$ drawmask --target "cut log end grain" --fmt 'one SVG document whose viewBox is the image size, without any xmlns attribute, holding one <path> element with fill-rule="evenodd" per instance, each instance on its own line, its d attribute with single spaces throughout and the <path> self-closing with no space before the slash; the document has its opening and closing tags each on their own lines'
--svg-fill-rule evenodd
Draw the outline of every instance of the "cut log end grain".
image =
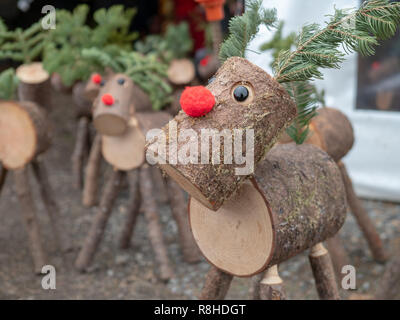
<svg viewBox="0 0 400 320">
<path fill-rule="evenodd" d="M 171 62 L 167 71 L 167 75 L 170 82 L 175 85 L 186 85 L 188 84 L 194 79 L 195 75 L 195 68 L 193 62 L 188 59 L 176 59 Z"/>
<path fill-rule="evenodd" d="M 18 96 L 20 101 L 29 101 L 34 102 L 40 106 L 48 110 L 51 110 L 52 106 L 51 90 L 50 77 L 47 71 L 43 69 L 42 63 L 37 62 L 29 64 L 24 64 L 17 68 L 16 75 L 19 80 L 18 87 Z"/>
<path fill-rule="evenodd" d="M 171 118 L 169 114 L 165 112 L 153 112 L 151 113 L 135 113 L 136 117 L 131 117 L 128 124 L 128 128 L 125 134 L 118 136 L 102 136 L 102 153 L 107 162 L 122 171 L 128 171 L 139 167 L 145 162 L 145 138 L 148 130 L 160 128 L 168 122 Z"/>
<path fill-rule="evenodd" d="M 21 81 L 27 84 L 35 84 L 42 83 L 49 79 L 49 74 L 43 67 L 42 63 L 38 62 L 33 62 L 35 63 L 28 64 L 24 64 L 17 68 L 16 71 L 16 75 L 20 81 Z"/>
<path fill-rule="evenodd" d="M 274 145 L 281 133 L 289 124 L 296 115 L 296 106 L 284 88 L 262 69 L 242 58 L 236 57 L 227 60 L 217 73 L 214 80 L 207 87 L 215 97 L 216 104 L 210 112 L 203 117 L 195 118 L 188 116 L 182 111 L 174 119 L 177 126 L 177 133 L 190 129 L 194 130 L 200 138 L 203 129 L 215 130 L 219 133 L 226 129 L 235 130 L 254 130 L 254 166 L 263 159 L 270 148 Z M 172 140 L 167 138 L 167 154 L 164 160 L 167 165 L 160 167 L 168 173 L 179 172 L 171 178 L 181 177 L 177 181 L 186 191 L 209 208 L 217 211 L 224 202 L 232 197 L 240 186 L 251 175 L 236 175 L 236 169 L 240 166 L 233 164 L 226 164 L 221 153 L 220 164 L 214 164 L 210 162 L 205 164 L 183 164 L 179 162 L 175 164 L 169 161 L 169 145 L 176 143 Z M 236 101 L 232 94 L 235 88 L 240 85 L 245 85 L 250 91 L 249 98 L 244 101 Z M 178 141 L 177 146 L 178 154 L 180 149 L 186 146 L 186 141 Z M 149 141 L 149 148 L 157 148 L 157 142 Z M 163 129 L 167 137 L 170 129 L 168 124 Z M 199 151 L 197 162 L 202 163 Z M 213 154 L 210 149 L 209 160 Z M 221 150 L 225 143 L 221 141 Z M 247 139 L 243 134 L 243 140 Z M 169 170 L 168 166 L 174 168 Z"/>
<path fill-rule="evenodd" d="M 34 157 L 45 151 L 50 146 L 49 128 L 47 118 L 45 112 L 35 104 L 31 102 L 20 102 L 2 101 L 0 104 L 0 159 L 4 166 L 9 169 L 14 169 L 21 168 L 31 161 Z"/>
<path fill-rule="evenodd" d="M 209 262 L 225 272 L 238 276 L 252 276 L 273 265 L 278 264 L 294 256 L 336 234 L 343 224 L 346 216 L 346 204 L 345 193 L 339 170 L 331 158 L 323 151 L 311 145 L 302 145 L 288 144 L 274 147 L 259 165 L 253 179 L 244 183 L 234 196 L 215 212 L 201 204 L 198 200 L 191 198 L 189 206 L 189 214 L 192 232 L 200 249 Z"/>
</svg>

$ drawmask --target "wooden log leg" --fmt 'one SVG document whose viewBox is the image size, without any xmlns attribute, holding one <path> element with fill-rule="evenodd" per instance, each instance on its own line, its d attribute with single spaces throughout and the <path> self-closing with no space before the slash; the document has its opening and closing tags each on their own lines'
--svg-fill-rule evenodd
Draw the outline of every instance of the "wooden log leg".
<svg viewBox="0 0 400 320">
<path fill-rule="evenodd" d="M 85 207 L 90 207 L 96 204 L 97 200 L 98 180 L 99 173 L 100 169 L 101 157 L 101 135 L 97 134 L 93 142 L 88 161 L 86 168 L 84 185 L 82 202 Z"/>
<path fill-rule="evenodd" d="M 75 188 L 80 189 L 82 188 L 82 184 L 83 178 L 82 179 L 83 170 L 83 166 L 85 155 L 87 152 L 87 144 L 89 133 L 89 129 L 88 127 L 89 121 L 87 117 L 80 117 L 77 128 L 77 132 L 74 150 L 71 157 L 72 165 L 72 169 L 73 181 Z"/>
<path fill-rule="evenodd" d="M 123 174 L 123 172 L 114 169 L 104 188 L 99 207 L 90 228 L 82 248 L 75 263 L 75 267 L 80 271 L 85 271 L 89 266 L 95 254 L 104 233 L 106 225 L 111 213 L 114 202 L 118 194 Z"/>
<path fill-rule="evenodd" d="M 56 202 L 52 187 L 51 186 L 47 170 L 42 161 L 35 159 L 37 160 L 32 161 L 32 166 L 34 174 L 38 182 L 39 186 L 39 190 L 47 213 L 49 217 L 53 233 L 54 238 L 59 249 L 66 252 L 72 249 L 70 238 L 68 232 L 68 228 L 66 228 L 62 222 L 59 208 Z"/>
<path fill-rule="evenodd" d="M 349 207 L 366 239 L 374 259 L 378 262 L 382 263 L 386 261 L 388 256 L 384 249 L 382 241 L 372 221 L 369 217 L 361 202 L 355 193 L 353 187 L 352 182 L 343 163 L 339 161 L 338 165 L 341 171 L 342 176 L 346 191 L 347 199 Z"/>
<path fill-rule="evenodd" d="M 154 182 L 155 190 L 156 195 L 157 193 L 157 199 L 160 204 L 163 204 L 168 203 L 169 199 L 168 192 L 167 194 L 166 184 L 162 175 L 161 171 L 158 167 L 154 166 L 152 167 L 151 168 L 152 178 Z"/>
<path fill-rule="evenodd" d="M 377 291 L 376 299 L 383 300 L 391 300 L 395 299 L 399 297 L 400 279 L 400 255 L 398 255 L 390 261 L 386 267 L 385 271 L 382 278 L 380 282 L 380 286 Z"/>
<path fill-rule="evenodd" d="M 153 183 L 151 177 L 151 169 L 147 164 L 140 168 L 139 182 L 140 180 L 140 191 L 143 204 L 143 208 L 148 227 L 148 232 L 151 244 L 155 255 L 155 259 L 159 267 L 159 271 L 160 279 L 165 281 L 170 279 L 173 275 L 173 271 L 168 257 L 167 250 L 163 237 L 161 225 L 159 217 L 157 213 L 157 207 L 153 192 Z"/>
<path fill-rule="evenodd" d="M 201 260 L 202 256 L 200 251 L 195 241 L 192 233 L 190 229 L 187 206 L 182 189 L 171 179 L 167 177 L 167 188 L 172 214 L 177 224 L 178 228 L 180 243 L 183 254 L 184 260 L 189 263 L 195 263 Z"/>
<path fill-rule="evenodd" d="M 7 169 L 2 166 L 0 168 L 0 194 L 1 196 L 1 192 L 5 182 L 8 171 Z"/>
<path fill-rule="evenodd" d="M 205 284 L 199 297 L 200 300 L 223 300 L 228 292 L 233 276 L 222 271 L 214 266 L 211 266 L 206 276 Z"/>
<path fill-rule="evenodd" d="M 339 234 L 336 234 L 334 237 L 327 239 L 326 243 L 334 268 L 335 271 L 338 279 L 341 279 L 343 275 L 342 270 L 343 266 L 348 265 L 349 263 L 349 258 L 347 254 L 340 238 Z"/>
<path fill-rule="evenodd" d="M 43 266 L 46 265 L 46 258 L 45 253 L 42 246 L 40 232 L 34 204 L 30 188 L 28 173 L 27 167 L 23 167 L 25 168 L 14 170 L 14 178 L 16 190 L 20 203 L 22 216 L 23 218 L 28 235 L 30 248 L 33 259 L 35 273 L 40 274 Z"/>
<path fill-rule="evenodd" d="M 339 300 L 340 298 L 333 267 L 328 251 L 324 247 L 322 243 L 320 243 L 311 248 L 309 259 L 315 281 L 318 294 L 321 300 Z"/>
<path fill-rule="evenodd" d="M 129 199 L 129 205 L 127 215 L 127 220 L 123 228 L 119 242 L 119 247 L 122 249 L 126 249 L 130 247 L 130 244 L 135 225 L 136 225 L 137 217 L 139 214 L 141 203 L 141 198 L 139 186 L 139 174 L 138 170 L 128 171 L 128 178 L 130 194 Z"/>
<path fill-rule="evenodd" d="M 260 294 L 260 299 L 265 300 L 286 300 L 286 295 L 283 284 L 283 280 L 280 277 L 278 271 L 278 266 L 276 265 L 271 267 L 266 271 L 264 276 L 260 283 L 260 288 L 259 286 Z"/>
</svg>

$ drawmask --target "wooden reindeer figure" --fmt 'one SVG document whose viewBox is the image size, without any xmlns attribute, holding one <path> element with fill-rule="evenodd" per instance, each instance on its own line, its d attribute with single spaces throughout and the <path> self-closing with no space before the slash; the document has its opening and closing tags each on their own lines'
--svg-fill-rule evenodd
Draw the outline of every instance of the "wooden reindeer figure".
<svg viewBox="0 0 400 320">
<path fill-rule="evenodd" d="M 33 259 L 35 273 L 41 273 L 42 267 L 48 263 L 42 244 L 37 216 L 29 179 L 29 168 L 33 169 L 34 175 L 39 185 L 39 190 L 47 213 L 49 217 L 54 236 L 54 239 L 60 250 L 70 250 L 70 243 L 67 233 L 61 226 L 59 210 L 42 156 L 51 145 L 51 131 L 50 124 L 45 107 L 49 108 L 49 101 L 50 97 L 48 89 L 49 75 L 42 67 L 40 63 L 24 64 L 17 69 L 16 74 L 19 80 L 18 89 L 19 101 L 0 101 L 0 162 L 2 163 L 1 186 L 4 182 L 7 170 L 11 170 L 14 176 L 15 189 L 20 202 L 22 215 L 27 231 Z"/>
<path fill-rule="evenodd" d="M 333 159 L 325 151 L 308 144 L 301 145 L 307 133 L 302 130 L 315 115 L 315 108 L 306 89 L 313 78 L 322 78 L 319 68 L 335 68 L 345 57 L 337 48 L 343 44 L 350 50 L 370 55 L 379 39 L 393 37 L 400 19 L 400 5 L 383 0 L 370 0 L 353 12 L 338 9 L 324 28 L 316 24 L 304 25 L 293 49 L 281 52 L 274 66 L 274 78 L 244 58 L 247 45 L 256 35 L 261 24 L 271 27 L 276 23 L 276 10 L 262 9 L 262 1 L 248 1 L 246 13 L 230 21 L 231 34 L 221 47 L 220 58 L 225 61 L 207 87 L 186 88 L 180 99 L 182 111 L 163 128 L 163 133 L 147 142 L 147 156 L 191 195 L 189 213 L 191 229 L 202 253 L 213 266 L 207 276 L 201 299 L 220 299 L 224 297 L 233 276 L 248 277 L 268 270 L 260 285 L 260 294 L 265 298 L 284 298 L 282 283 L 277 272 L 277 265 L 310 248 L 309 258 L 320 299 L 339 299 L 333 266 L 328 252 L 321 243 L 334 236 L 344 223 L 346 215 L 346 194 L 341 172 Z M 278 145 L 272 148 L 286 129 L 297 144 Z M 372 24 L 364 19 L 369 15 L 379 22 Z M 189 133 L 194 139 L 188 142 L 184 139 Z M 234 147 L 235 165 L 232 161 L 232 143 Z M 159 152 L 166 143 L 166 152 Z M 214 148 L 208 147 L 211 139 Z"/>
<path fill-rule="evenodd" d="M 99 206 L 85 241 L 76 261 L 76 267 L 82 271 L 86 270 L 90 264 L 96 251 L 111 213 L 113 204 L 118 194 L 123 176 L 127 175 L 129 183 L 130 193 L 128 216 L 120 240 L 120 246 L 124 248 L 128 247 L 140 208 L 142 208 L 148 225 L 148 233 L 159 269 L 159 275 L 162 280 L 168 280 L 173 274 L 166 247 L 163 239 L 162 230 L 157 210 L 151 167 L 146 163 L 144 150 L 146 134 L 151 129 L 159 128 L 170 120 L 169 114 L 162 112 L 136 112 L 148 108 L 150 103 L 149 99 L 142 99 L 137 95 L 138 89 L 130 78 L 123 74 L 115 74 L 107 79 L 94 103 L 93 114 L 93 123 L 98 133 L 96 139 L 100 140 L 94 147 L 99 148 L 104 159 L 113 167 L 113 171 L 103 190 Z M 184 195 L 178 186 L 172 181 L 167 179 L 167 189 L 171 204 L 171 209 L 178 226 L 183 253 L 186 260 L 192 262 L 199 261 L 199 252 L 190 232 L 188 222 L 185 218 L 186 213 Z"/>
<path fill-rule="evenodd" d="M 254 151 L 254 164 L 258 165 L 253 178 L 248 180 L 250 174 L 236 175 L 237 166 L 213 160 L 213 164 L 176 164 L 169 162 L 171 149 L 167 147 L 167 153 L 160 167 L 191 195 L 189 207 L 189 220 L 194 237 L 202 253 L 213 266 L 208 276 L 201 299 L 222 299 L 233 276 L 248 277 L 275 266 L 308 248 L 314 248 L 310 257 L 321 298 L 338 298 L 335 278 L 329 256 L 321 243 L 339 230 L 345 219 L 345 194 L 339 171 L 335 163 L 326 153 L 308 145 L 298 146 L 292 144 L 271 149 L 282 131 L 296 115 L 296 106 L 284 89 L 264 71 L 243 58 L 233 57 L 226 61 L 207 88 L 187 88 L 181 98 L 183 112 L 175 117 L 178 134 L 188 128 L 200 134 L 203 129 L 219 130 L 223 128 L 243 128 L 254 130 L 254 149 L 247 142 L 242 144 Z M 202 117 L 193 117 L 192 105 L 198 106 L 208 94 L 209 112 L 204 111 Z M 158 150 L 158 143 L 149 141 L 148 151 Z M 232 142 L 224 136 L 223 151 Z M 178 138 L 177 153 L 185 145 Z M 169 133 L 171 122 L 162 130 Z M 264 279 L 261 284 L 268 283 L 269 279 Z M 215 151 L 208 154 L 215 157 Z M 266 160 L 261 161 L 267 152 Z"/>
</svg>

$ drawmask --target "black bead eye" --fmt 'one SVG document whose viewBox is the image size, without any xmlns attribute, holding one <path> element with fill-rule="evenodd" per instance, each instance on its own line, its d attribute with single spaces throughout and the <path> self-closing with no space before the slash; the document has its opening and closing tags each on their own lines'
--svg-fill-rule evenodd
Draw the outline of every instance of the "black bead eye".
<svg viewBox="0 0 400 320">
<path fill-rule="evenodd" d="M 208 81 L 208 84 L 210 84 L 215 80 L 215 76 L 211 77 Z"/>
<path fill-rule="evenodd" d="M 234 98 L 239 102 L 243 102 L 244 101 L 248 98 L 249 94 L 249 90 L 244 86 L 239 86 L 235 88 L 233 94 Z"/>
<path fill-rule="evenodd" d="M 121 78 L 120 77 L 117 81 L 119 85 L 123 85 L 125 83 L 125 79 Z"/>
<path fill-rule="evenodd" d="M 102 80 L 101 79 L 100 86 L 104 86 L 105 82 L 106 81 Z"/>
</svg>

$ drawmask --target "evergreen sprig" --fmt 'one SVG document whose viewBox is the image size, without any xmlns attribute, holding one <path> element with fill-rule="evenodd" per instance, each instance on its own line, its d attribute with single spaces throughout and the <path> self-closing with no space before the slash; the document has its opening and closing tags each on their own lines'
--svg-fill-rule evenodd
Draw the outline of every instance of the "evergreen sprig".
<svg viewBox="0 0 400 320">
<path fill-rule="evenodd" d="M 106 52 L 97 48 L 91 48 L 82 50 L 82 54 L 86 61 L 92 64 L 98 63 L 98 67 L 104 68 L 109 67 L 115 72 L 123 73 L 130 77 L 135 84 L 139 86 L 142 90 L 148 94 L 152 105 L 152 109 L 159 110 L 165 105 L 171 101 L 171 95 L 172 89 L 167 81 L 167 65 L 161 62 L 156 55 L 152 54 L 143 55 L 143 54 L 137 52 L 120 50 L 117 55 L 111 56 Z"/>
<path fill-rule="evenodd" d="M 275 79 L 280 82 L 302 81 L 316 79 L 322 79 L 321 68 L 339 68 L 339 64 L 344 61 L 345 54 L 338 50 L 341 44 L 347 53 L 352 52 L 357 52 L 363 55 L 373 55 L 379 40 L 388 39 L 394 35 L 400 22 L 400 3 L 391 3 L 387 0 L 371 0 L 365 2 L 358 10 L 340 9 L 335 9 L 334 15 L 330 16 L 330 20 L 324 28 L 317 24 L 310 24 L 303 27 L 295 43 L 296 48 L 294 51 L 286 50 L 280 53 L 275 65 Z"/>
<path fill-rule="evenodd" d="M 220 60 L 224 61 L 228 58 L 234 56 L 245 57 L 246 49 L 250 41 L 252 41 L 258 32 L 260 26 L 265 25 L 268 29 L 275 26 L 275 23 L 277 19 L 275 9 L 264 9 L 262 6 L 262 0 L 247 1 L 246 2 L 246 12 L 241 16 L 233 17 L 229 22 L 229 37 L 225 40 L 221 46 L 219 56 Z"/>
<path fill-rule="evenodd" d="M 0 99 L 7 100 L 11 100 L 15 98 L 15 94 L 17 89 L 18 81 L 18 80 L 15 74 L 15 70 L 11 68 L 10 68 L 0 73 Z"/>
<path fill-rule="evenodd" d="M 193 48 L 193 41 L 190 34 L 189 26 L 186 22 L 182 22 L 179 24 L 171 24 L 168 26 L 164 35 L 149 35 L 144 40 L 136 42 L 135 46 L 135 50 L 144 54 L 154 54 L 160 58 L 163 62 L 168 63 L 173 59 L 180 59 L 187 56 Z"/>
<path fill-rule="evenodd" d="M 24 63 L 29 63 L 41 55 L 45 45 L 47 31 L 42 28 L 40 20 L 33 24 L 28 28 L 24 30 L 22 28 L 18 28 L 12 31 L 8 30 L 5 24 L 1 20 L 0 25 L 0 59 L 11 59 L 15 61 L 20 61 Z"/>
<path fill-rule="evenodd" d="M 61 10 L 57 11 L 57 29 L 51 30 L 47 45 L 44 52 L 43 59 L 44 68 L 50 73 L 56 72 L 59 73 L 64 84 L 68 86 L 79 80 L 84 80 L 88 79 L 91 73 L 97 70 L 98 65 L 90 64 L 90 61 L 86 61 L 82 55 L 82 49 L 87 48 L 98 47 L 110 56 L 117 54 L 120 48 L 130 49 L 132 41 L 137 37 L 137 33 L 129 33 L 129 28 L 132 19 L 136 13 L 136 9 L 125 9 L 120 5 L 112 6 L 108 9 L 99 9 L 94 14 L 94 20 L 98 23 L 94 28 L 90 28 L 86 23 L 88 18 L 89 8 L 87 5 L 83 4 L 76 7 L 72 12 L 65 10 Z"/>
</svg>

